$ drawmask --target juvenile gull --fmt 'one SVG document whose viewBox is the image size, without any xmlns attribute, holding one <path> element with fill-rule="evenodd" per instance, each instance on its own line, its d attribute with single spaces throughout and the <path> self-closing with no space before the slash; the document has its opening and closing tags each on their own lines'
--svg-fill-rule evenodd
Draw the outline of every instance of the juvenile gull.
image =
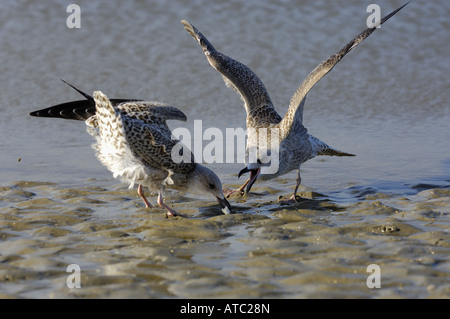
<svg viewBox="0 0 450 319">
<path fill-rule="evenodd" d="M 95 103 L 95 113 L 91 108 L 91 112 L 79 111 L 85 109 L 90 109 L 88 105 L 78 108 L 79 112 L 70 112 L 70 109 L 77 109 L 77 105 L 71 102 L 56 106 L 56 109 L 69 111 L 60 117 L 73 119 L 72 114 L 82 114 L 79 120 L 87 116 L 86 123 L 89 132 L 97 141 L 93 146 L 96 151 L 96 155 L 100 162 L 110 170 L 115 178 L 119 177 L 133 187 L 135 183 L 139 184 L 138 192 L 148 209 L 152 207 L 143 193 L 142 186 L 146 186 L 153 192 L 158 193 L 158 205 L 168 210 L 166 215 L 171 216 L 181 215 L 164 203 L 163 198 L 163 193 L 166 187 L 180 191 L 200 192 L 213 195 L 221 206 L 224 213 L 229 214 L 231 208 L 222 191 L 222 185 L 216 174 L 209 169 L 196 163 L 192 154 L 178 154 L 184 158 L 190 156 L 190 161 L 175 163 L 172 158 L 172 150 L 178 141 L 172 139 L 172 134 L 166 123 L 167 120 L 177 120 L 186 121 L 186 115 L 176 108 L 156 102 L 138 101 L 123 101 L 114 105 L 102 92 L 96 90 L 92 99 Z M 57 112 L 50 112 L 51 107 L 43 110 L 30 113 L 34 116 L 51 113 L 56 116 Z M 184 146 L 181 151 L 189 152 Z M 87 96 L 88 101 L 92 97 Z"/>
<path fill-rule="evenodd" d="M 221 74 L 227 86 L 236 90 L 242 98 L 247 115 L 246 122 L 248 131 L 246 155 L 246 167 L 239 172 L 239 176 L 250 171 L 250 177 L 242 187 L 228 194 L 228 197 L 235 193 L 248 193 L 259 176 L 264 180 L 272 179 L 285 174 L 293 170 L 297 170 L 297 180 L 293 196 L 287 203 L 296 202 L 298 188 L 301 184 L 300 165 L 308 160 L 320 155 L 335 156 L 353 156 L 355 155 L 340 151 L 330 146 L 308 133 L 302 122 L 304 104 L 308 93 L 318 81 L 331 71 L 334 67 L 343 57 L 371 34 L 376 28 L 368 28 L 354 38 L 339 51 L 317 66 L 308 76 L 299 87 L 292 98 L 286 115 L 282 118 L 275 110 L 269 95 L 262 82 L 252 70 L 243 64 L 217 51 L 201 32 L 186 20 L 182 20 L 185 30 L 195 38 L 202 48 L 211 66 Z M 278 154 L 278 168 L 277 172 L 264 173 L 263 169 L 271 164 L 268 160 L 270 154 Z M 381 24 L 385 22 L 409 3 L 407 3 L 382 19 Z"/>
</svg>

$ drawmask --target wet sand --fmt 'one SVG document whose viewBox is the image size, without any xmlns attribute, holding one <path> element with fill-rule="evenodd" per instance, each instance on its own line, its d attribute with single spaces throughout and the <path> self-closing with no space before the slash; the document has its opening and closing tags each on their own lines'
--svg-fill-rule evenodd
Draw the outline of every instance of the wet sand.
<svg viewBox="0 0 450 319">
<path fill-rule="evenodd" d="M 55 183 L 21 181 L 0 185 L 0 266 L 1 298 L 308 298 L 448 298 L 450 294 L 450 237 L 449 233 L 450 189 L 419 185 L 415 195 L 403 196 L 373 192 L 348 205 L 336 204 L 325 195 L 307 191 L 302 192 L 302 202 L 292 206 L 280 206 L 276 201 L 276 194 L 257 195 L 271 190 L 256 186 L 253 197 L 231 199 L 235 214 L 224 216 L 214 202 L 200 201 L 170 193 L 168 203 L 191 218 L 166 218 L 163 209 L 146 210 L 134 191 L 121 186 L 101 187 L 99 181 L 89 180 L 84 187 L 67 188 Z M 78 264 L 81 271 L 81 289 L 69 289 L 66 284 L 69 264 Z M 370 274 L 366 268 L 372 264 L 380 265 L 381 272 L 381 288 L 368 289 L 366 282 Z M 273 202 L 265 201 L 273 195 Z"/>
</svg>

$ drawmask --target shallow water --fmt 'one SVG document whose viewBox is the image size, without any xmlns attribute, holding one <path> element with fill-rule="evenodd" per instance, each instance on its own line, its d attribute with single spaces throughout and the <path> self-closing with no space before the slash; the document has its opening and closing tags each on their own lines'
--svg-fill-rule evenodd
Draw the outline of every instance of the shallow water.
<svg viewBox="0 0 450 319">
<path fill-rule="evenodd" d="M 366 298 L 446 298 L 450 297 L 449 237 L 450 177 L 449 94 L 450 5 L 448 1 L 414 1 L 341 61 L 309 94 L 303 120 L 310 133 L 342 150 L 358 155 L 354 158 L 315 158 L 302 166 L 302 194 L 304 201 L 291 207 L 277 204 L 278 196 L 290 196 L 295 182 L 295 172 L 269 182 L 256 183 L 249 197 L 231 199 L 236 214 L 224 217 L 216 203 L 187 194 L 167 193 L 167 202 L 193 219 L 165 219 L 163 209 L 145 210 L 135 192 L 113 179 L 110 173 L 98 163 L 90 146 L 93 142 L 81 122 L 31 118 L 28 112 L 81 97 L 58 80 L 62 78 L 88 92 L 101 90 L 111 97 L 156 100 L 180 107 L 188 115 L 188 123 L 170 123 L 172 127 L 192 127 L 194 120 L 203 120 L 203 127 L 244 127 L 245 115 L 240 98 L 224 85 L 218 73 L 209 66 L 201 50 L 178 21 L 188 19 L 206 35 L 216 48 L 250 66 L 264 82 L 282 116 L 294 91 L 310 70 L 365 28 L 367 1 L 282 1 L 276 4 L 270 1 L 163 1 L 81 1 L 81 29 L 67 29 L 67 3 L 17 1 L 0 3 L 1 83 L 3 90 L 0 114 L 0 297 L 43 298 L 101 297 L 176 298 L 182 297 L 259 298 L 361 297 Z M 229 189 L 243 182 L 235 176 L 244 164 L 210 164 Z M 82 289 L 69 289 L 66 284 L 68 264 L 80 265 Z M 381 266 L 381 289 L 369 289 L 366 284 L 369 264 Z M 384 14 L 403 4 L 397 1 L 378 1 Z"/>
</svg>

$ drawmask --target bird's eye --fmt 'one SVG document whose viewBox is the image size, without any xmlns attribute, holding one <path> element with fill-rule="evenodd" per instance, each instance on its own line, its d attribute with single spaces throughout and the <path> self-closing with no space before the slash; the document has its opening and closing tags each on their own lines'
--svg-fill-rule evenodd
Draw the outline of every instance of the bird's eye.
<svg viewBox="0 0 450 319">
<path fill-rule="evenodd" d="M 211 189 L 215 189 L 215 185 L 211 183 L 209 185 L 210 190 Z"/>
</svg>

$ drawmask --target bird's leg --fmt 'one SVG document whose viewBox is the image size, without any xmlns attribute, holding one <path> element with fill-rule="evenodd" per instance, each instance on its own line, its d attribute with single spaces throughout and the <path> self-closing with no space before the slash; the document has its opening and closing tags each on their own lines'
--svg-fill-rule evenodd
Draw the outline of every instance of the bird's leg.
<svg viewBox="0 0 450 319">
<path fill-rule="evenodd" d="M 250 181 L 250 177 L 240 188 L 233 190 L 223 190 L 226 195 L 226 198 L 231 198 L 229 197 L 236 195 L 234 194 L 244 195 L 244 190 L 245 188 L 248 184 Z"/>
<path fill-rule="evenodd" d="M 279 200 L 279 203 L 285 205 L 289 205 L 293 204 L 298 203 L 297 196 L 297 192 L 299 187 L 301 183 L 300 169 L 298 169 L 296 182 L 296 186 L 294 190 L 293 196 L 290 199 L 286 200 Z"/>
<path fill-rule="evenodd" d="M 139 195 L 143 200 L 146 206 L 146 208 L 153 208 L 153 207 L 148 201 L 144 194 L 142 185 L 139 185 L 137 191 Z"/>
<path fill-rule="evenodd" d="M 165 204 L 163 201 L 162 191 L 160 191 L 158 195 L 158 197 L 157 201 L 159 206 L 166 209 L 167 211 L 167 217 L 173 217 L 175 216 L 186 217 L 188 216 L 178 213 L 174 210 Z"/>
</svg>

